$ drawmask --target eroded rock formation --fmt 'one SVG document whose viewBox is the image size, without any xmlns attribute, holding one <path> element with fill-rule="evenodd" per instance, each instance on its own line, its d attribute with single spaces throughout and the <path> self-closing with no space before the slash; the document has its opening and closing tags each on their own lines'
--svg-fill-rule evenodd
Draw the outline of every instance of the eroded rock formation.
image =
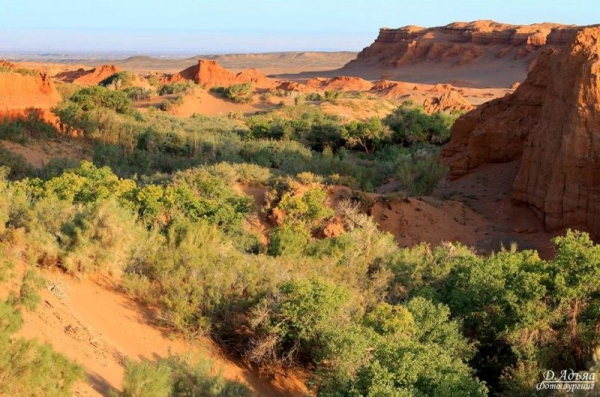
<svg viewBox="0 0 600 397">
<path fill-rule="evenodd" d="M 56 89 L 51 79 L 48 75 L 34 72 L 28 73 L 21 73 L 15 69 L 15 71 L 0 72 L 0 118 L 14 118 L 23 116 L 29 111 L 35 109 L 46 118 L 51 118 L 50 109 L 61 101 L 61 96 Z"/>
<path fill-rule="evenodd" d="M 112 65 L 103 65 L 97 67 L 90 70 L 81 72 L 74 76 L 71 81 L 76 84 L 88 86 L 97 85 L 104 80 L 109 77 L 121 71 L 119 67 Z"/>
<path fill-rule="evenodd" d="M 542 105 L 544 103 L 549 75 L 549 63 L 553 55 L 558 50 L 550 49 L 541 56 L 536 65 L 523 84 L 519 85 L 513 94 L 484 103 L 473 110 L 460 117 L 455 123 L 452 130 L 452 139 L 444 149 L 442 157 L 449 167 L 451 179 L 457 178 L 483 164 L 512 161 L 520 157 L 523 151 L 524 144 L 531 130 L 537 125 Z"/>
<path fill-rule="evenodd" d="M 350 75 L 365 76 L 377 73 L 383 78 L 393 77 L 400 80 L 431 83 L 444 82 L 453 77 L 468 80 L 473 84 L 481 86 L 499 86 L 508 87 L 515 81 L 520 81 L 524 79 L 531 63 L 545 47 L 562 47 L 572 39 L 580 28 L 576 26 L 545 23 L 522 26 L 504 24 L 486 20 L 467 23 L 453 23 L 445 26 L 428 28 L 409 26 L 396 29 L 382 28 L 376 40 L 358 54 L 357 58 L 346 65 L 343 70 Z M 456 72 L 461 69 L 465 70 L 464 76 Z"/>
<path fill-rule="evenodd" d="M 228 86 L 240 83 L 252 83 L 259 88 L 271 88 L 276 85 L 275 81 L 268 78 L 256 69 L 247 69 L 236 74 L 221 66 L 218 62 L 209 60 L 199 60 L 197 65 L 192 66 L 172 76 L 167 80 L 170 82 L 177 82 L 187 80 L 191 80 L 198 84 L 205 86 L 207 88 L 218 86 Z"/>
<path fill-rule="evenodd" d="M 331 78 L 315 78 L 309 79 L 306 83 L 307 86 L 318 90 L 343 91 L 368 91 L 373 87 L 372 83 L 361 78 L 345 76 L 338 76 Z"/>
<path fill-rule="evenodd" d="M 473 109 L 474 107 L 466 101 L 466 99 L 456 91 L 447 91 L 438 96 L 429 98 L 424 101 L 423 105 L 425 112 L 429 113 L 442 112 L 447 112 L 449 113 L 457 111 L 468 111 Z"/>
<path fill-rule="evenodd" d="M 513 186 L 513 199 L 529 204 L 544 220 L 546 227 L 550 229 L 577 226 L 584 226 L 600 236 L 600 28 L 589 28 L 579 33 L 571 45 L 555 56 L 549 64 L 546 91 L 538 122 L 532 131 L 524 147 L 520 170 Z"/>
<path fill-rule="evenodd" d="M 524 83 L 519 86 L 513 94 L 487 103 L 461 117 L 454 126 L 451 141 L 442 154 L 442 159 L 450 166 L 450 176 L 456 178 L 484 163 L 509 161 L 520 158 L 520 169 L 514 182 L 512 196 L 515 201 L 527 204 L 542 218 L 547 229 L 551 230 L 569 227 L 584 228 L 599 236 L 600 230 L 600 27 L 588 27 L 577 32 L 570 44 L 561 49 L 548 49 L 542 53 Z M 565 35 L 547 36 L 546 42 L 563 40 Z"/>
</svg>

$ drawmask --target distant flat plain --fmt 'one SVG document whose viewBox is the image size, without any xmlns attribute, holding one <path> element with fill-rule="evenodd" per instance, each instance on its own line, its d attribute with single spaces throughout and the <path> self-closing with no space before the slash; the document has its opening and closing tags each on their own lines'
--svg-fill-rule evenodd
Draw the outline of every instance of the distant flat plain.
<svg viewBox="0 0 600 397">
<path fill-rule="evenodd" d="M 196 63 L 198 59 L 207 59 L 216 61 L 226 68 L 236 72 L 244 69 L 253 68 L 260 69 L 263 74 L 273 75 L 288 73 L 313 72 L 337 70 L 350 61 L 356 58 L 357 52 L 339 51 L 341 52 L 283 52 L 232 54 L 198 55 L 189 57 L 175 56 L 150 56 L 140 55 L 132 56 L 109 54 L 90 54 L 80 55 L 58 54 L 0 54 L 0 58 L 18 61 L 45 63 L 79 64 L 93 66 L 108 64 L 116 65 L 123 69 L 141 73 L 146 73 L 152 71 L 167 73 L 176 73 Z"/>
</svg>

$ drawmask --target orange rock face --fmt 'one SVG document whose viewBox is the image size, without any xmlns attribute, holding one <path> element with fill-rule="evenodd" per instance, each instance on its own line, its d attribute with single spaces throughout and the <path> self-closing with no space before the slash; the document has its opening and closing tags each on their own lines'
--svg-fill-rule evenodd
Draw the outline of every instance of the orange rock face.
<svg viewBox="0 0 600 397">
<path fill-rule="evenodd" d="M 508 162 L 521 156 L 524 144 L 529 134 L 538 122 L 541 109 L 545 97 L 548 80 L 548 62 L 557 50 L 550 50 L 541 57 L 525 82 L 518 87 L 513 94 L 487 102 L 462 116 L 456 121 L 452 129 L 452 136 L 451 140 L 442 153 L 442 159 L 450 168 L 449 177 L 453 179 L 460 177 L 475 168 L 486 163 Z"/>
<path fill-rule="evenodd" d="M 452 140 L 442 153 L 442 159 L 449 165 L 452 177 L 458 177 L 481 164 L 488 162 L 502 162 L 521 158 L 519 171 L 513 185 L 512 197 L 516 201 L 529 205 L 540 216 L 548 230 L 572 227 L 585 229 L 600 236 L 600 78 L 600 26 L 580 30 L 565 48 L 544 51 L 538 58 L 534 67 L 523 84 L 519 86 L 513 94 L 487 103 L 460 118 L 453 128 Z"/>
<path fill-rule="evenodd" d="M 325 223 L 322 229 L 322 233 L 323 237 L 330 238 L 339 236 L 345 232 L 345 226 L 343 220 L 339 217 L 336 216 Z"/>
<path fill-rule="evenodd" d="M 456 91 L 447 91 L 436 97 L 432 97 L 425 100 L 423 105 L 424 109 L 427 113 L 443 112 L 466 111 L 472 110 L 474 107 L 466 101 L 466 99 Z"/>
<path fill-rule="evenodd" d="M 295 82 L 289 81 L 282 81 L 276 88 L 276 89 L 285 91 L 307 93 L 311 91 L 311 89 L 307 86 L 306 85 Z"/>
<path fill-rule="evenodd" d="M 247 69 L 236 74 L 223 67 L 215 61 L 209 60 L 199 60 L 197 65 L 192 66 L 170 77 L 167 82 L 178 82 L 186 80 L 190 80 L 207 88 L 218 86 L 228 86 L 241 83 L 252 83 L 258 88 L 275 88 L 276 82 L 268 78 L 256 69 Z"/>
<path fill-rule="evenodd" d="M 103 65 L 93 69 L 80 73 L 72 79 L 72 82 L 77 84 L 82 85 L 88 86 L 97 85 L 102 81 L 107 78 L 121 71 L 119 67 L 112 65 Z"/>
<path fill-rule="evenodd" d="M 550 45 L 563 45 L 574 36 L 577 28 L 573 26 L 546 23 L 523 26 L 503 24 L 486 20 L 481 20 L 468 23 L 453 23 L 442 27 L 424 28 L 410 26 L 394 29 L 384 28 L 380 30 L 378 37 L 372 45 L 364 49 L 358 56 L 356 62 L 367 61 L 384 66 L 398 67 L 422 59 L 445 61 L 455 65 L 466 64 L 482 56 L 487 50 L 486 46 L 492 45 L 497 57 L 514 57 L 517 49 L 529 47 L 534 48 Z M 505 51 L 500 51 L 500 46 L 504 46 Z"/>
<path fill-rule="evenodd" d="M 567 49 L 552 57 L 549 67 L 546 92 L 538 123 L 532 131 L 525 145 L 520 169 L 513 186 L 513 199 L 530 205 L 542 217 L 548 229 L 582 226 L 600 236 L 600 41 L 600 28 L 589 28 L 580 32 Z"/>
<path fill-rule="evenodd" d="M 398 99 L 405 96 L 410 95 L 413 86 L 406 83 L 389 81 L 385 80 L 380 80 L 382 81 L 375 82 L 372 87 L 370 92 L 384 98 L 391 99 Z"/>
<path fill-rule="evenodd" d="M 432 84 L 448 81 L 453 78 L 459 78 L 479 87 L 508 87 L 515 81 L 520 81 L 525 78 L 530 65 L 546 47 L 562 47 L 572 39 L 581 27 L 548 23 L 534 24 L 525 26 L 504 24 L 486 20 L 482 20 L 466 23 L 454 23 L 444 26 L 425 28 L 411 26 L 395 29 L 383 28 L 374 42 L 359 53 L 356 59 L 348 63 L 342 70 L 344 74 L 370 78 L 386 75 L 385 79 L 394 79 Z"/>
<path fill-rule="evenodd" d="M 318 90 L 341 91 L 367 91 L 371 89 L 373 85 L 370 82 L 358 77 L 338 76 L 329 79 L 321 78 L 315 78 L 309 79 L 306 83 L 307 86 Z"/>
<path fill-rule="evenodd" d="M 61 96 L 56 89 L 49 76 L 42 74 L 24 75 L 17 72 L 0 72 L 0 118 L 16 118 L 25 115 L 29 109 L 37 109 L 46 119 L 52 119 L 50 109 L 61 101 Z"/>
</svg>

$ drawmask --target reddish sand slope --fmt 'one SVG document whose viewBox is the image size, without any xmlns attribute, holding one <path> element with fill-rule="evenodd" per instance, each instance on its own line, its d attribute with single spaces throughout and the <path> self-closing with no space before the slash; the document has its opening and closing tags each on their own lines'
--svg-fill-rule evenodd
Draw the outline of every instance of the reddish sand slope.
<svg viewBox="0 0 600 397">
<path fill-rule="evenodd" d="M 34 75 L 25 75 L 15 72 L 0 72 L 0 117 L 16 117 L 25 114 L 26 110 L 32 108 L 41 110 L 44 115 L 49 115 L 49 110 L 61 101 L 61 97 L 48 75 L 35 73 Z"/>
<path fill-rule="evenodd" d="M 306 391 L 300 380 L 295 378 L 279 379 L 274 385 L 261 379 L 245 368 L 220 356 L 217 350 L 204 340 L 201 345 L 191 346 L 176 338 L 169 338 L 166 330 L 157 327 L 152 310 L 137 304 L 119 289 L 120 280 L 108 278 L 100 278 L 78 281 L 57 272 L 48 272 L 44 274 L 48 281 L 48 290 L 42 291 L 42 302 L 36 312 L 25 314 L 25 323 L 19 335 L 29 338 L 35 337 L 48 342 L 57 350 L 82 364 L 90 378 L 89 384 L 78 384 L 76 395 L 84 397 L 107 396 L 109 388 L 120 388 L 123 375 L 123 360 L 127 357 L 132 359 L 166 357 L 170 352 L 177 354 L 192 351 L 211 357 L 214 361 L 216 370 L 222 369 L 226 378 L 239 380 L 249 385 L 258 396 L 302 396 Z"/>
</svg>

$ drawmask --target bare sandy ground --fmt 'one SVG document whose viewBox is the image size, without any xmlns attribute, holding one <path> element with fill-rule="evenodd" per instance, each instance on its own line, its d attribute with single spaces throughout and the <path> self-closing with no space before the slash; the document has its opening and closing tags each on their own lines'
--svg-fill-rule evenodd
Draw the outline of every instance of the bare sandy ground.
<svg viewBox="0 0 600 397">
<path fill-rule="evenodd" d="M 273 383 L 262 379 L 255 373 L 241 364 L 225 356 L 206 339 L 200 338 L 193 345 L 171 334 L 165 329 L 158 326 L 153 309 L 136 303 L 121 290 L 119 278 L 99 277 L 77 280 L 58 271 L 44 271 L 43 275 L 48 281 L 48 288 L 41 291 L 42 301 L 35 312 L 25 314 L 23 327 L 19 335 L 28 338 L 36 338 L 41 341 L 50 343 L 55 349 L 83 365 L 90 382 L 80 382 L 74 395 L 82 397 L 108 396 L 110 389 L 120 389 L 124 371 L 123 363 L 127 359 L 155 359 L 173 354 L 192 354 L 209 359 L 214 363 L 215 373 L 221 372 L 226 379 L 241 381 L 249 386 L 257 396 L 274 397 L 301 397 L 306 391 L 303 380 L 293 375 L 278 378 Z"/>
</svg>

